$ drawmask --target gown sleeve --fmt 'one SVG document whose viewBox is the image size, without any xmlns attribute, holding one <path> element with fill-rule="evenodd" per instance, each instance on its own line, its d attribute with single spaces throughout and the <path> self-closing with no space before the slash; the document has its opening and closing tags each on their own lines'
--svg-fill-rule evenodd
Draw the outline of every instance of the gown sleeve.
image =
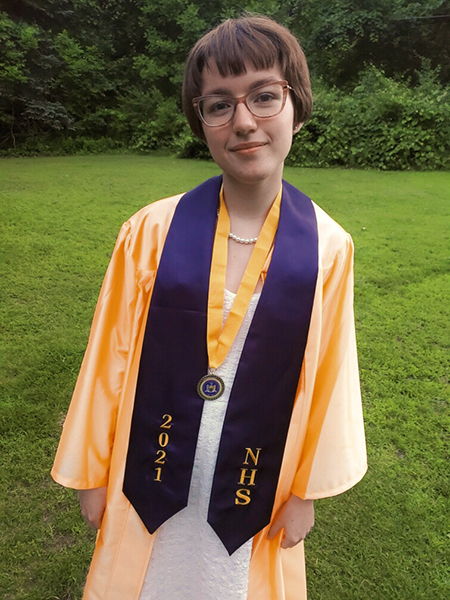
<svg viewBox="0 0 450 600">
<path fill-rule="evenodd" d="M 318 362 L 305 440 L 298 469 L 293 484 L 292 493 L 304 499 L 316 499 L 336 495 L 350 488 L 362 478 L 367 469 L 367 462 L 357 356 L 353 306 L 353 245 L 351 237 L 346 233 L 345 245 L 337 253 L 323 287 L 323 303 Z"/>
<path fill-rule="evenodd" d="M 135 270 L 130 251 L 130 225 L 128 221 L 122 226 L 102 285 L 93 320 L 87 348 L 66 419 L 52 471 L 53 479 L 64 486 L 79 489 L 89 489 L 107 485 L 111 451 L 113 443 L 118 406 L 130 344 L 134 307 L 136 300 L 136 283 Z"/>
</svg>

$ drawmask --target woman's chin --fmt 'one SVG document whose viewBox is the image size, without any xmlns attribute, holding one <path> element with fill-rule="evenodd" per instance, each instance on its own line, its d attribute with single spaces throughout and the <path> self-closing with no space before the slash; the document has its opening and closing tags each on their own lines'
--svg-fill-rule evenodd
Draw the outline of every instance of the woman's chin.
<svg viewBox="0 0 450 600">
<path fill-rule="evenodd" d="M 246 168 L 233 170 L 232 171 L 223 169 L 224 179 L 229 179 L 246 186 L 257 185 L 263 183 L 267 183 L 271 181 L 281 181 L 282 176 L 283 165 L 274 170 L 275 169 L 268 169 L 254 165 L 247 165 Z"/>
</svg>

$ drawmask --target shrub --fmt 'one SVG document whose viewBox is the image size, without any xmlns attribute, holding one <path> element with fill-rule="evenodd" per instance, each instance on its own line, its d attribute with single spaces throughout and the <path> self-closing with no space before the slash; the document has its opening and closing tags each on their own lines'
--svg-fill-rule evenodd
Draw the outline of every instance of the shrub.
<svg viewBox="0 0 450 600">
<path fill-rule="evenodd" d="M 417 87 L 411 88 L 405 83 L 390 79 L 373 67 L 364 72 L 357 86 L 349 93 L 327 88 L 319 84 L 316 88 L 314 116 L 295 140 L 288 160 L 289 164 L 299 166 L 340 166 L 396 170 L 417 169 L 430 170 L 450 167 L 450 90 L 442 87 L 429 69 L 424 71 Z"/>
<path fill-rule="evenodd" d="M 132 136 L 131 145 L 133 149 L 144 151 L 160 149 L 166 149 L 173 150 L 178 138 L 182 133 L 184 128 L 184 118 L 177 105 L 176 99 L 171 97 L 165 98 L 158 90 L 154 89 L 151 99 L 151 107 L 153 107 L 151 118 L 147 120 L 141 120 L 137 123 Z"/>
<path fill-rule="evenodd" d="M 108 153 L 115 151 L 122 151 L 126 150 L 126 146 L 121 142 L 116 140 L 104 137 L 96 139 L 81 136 L 55 137 L 50 137 L 35 136 L 30 137 L 15 148 L 4 149 L 0 149 L 0 157 L 54 156 L 80 154 L 83 155 Z"/>
</svg>

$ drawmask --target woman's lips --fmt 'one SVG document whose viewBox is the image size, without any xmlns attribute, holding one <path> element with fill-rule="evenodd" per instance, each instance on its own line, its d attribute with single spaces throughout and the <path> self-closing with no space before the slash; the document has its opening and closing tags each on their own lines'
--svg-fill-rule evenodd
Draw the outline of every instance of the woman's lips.
<svg viewBox="0 0 450 600">
<path fill-rule="evenodd" d="M 241 144 L 236 146 L 232 148 L 231 149 L 232 152 L 237 153 L 241 155 L 248 155 L 253 154 L 255 153 L 266 145 L 265 143 L 251 143 L 249 144 Z"/>
</svg>

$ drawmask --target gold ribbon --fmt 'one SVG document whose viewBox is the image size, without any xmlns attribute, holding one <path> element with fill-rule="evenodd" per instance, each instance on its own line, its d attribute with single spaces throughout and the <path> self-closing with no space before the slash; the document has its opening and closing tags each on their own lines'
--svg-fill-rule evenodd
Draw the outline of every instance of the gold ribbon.
<svg viewBox="0 0 450 600">
<path fill-rule="evenodd" d="M 210 369 L 215 370 L 223 363 L 242 323 L 262 270 L 269 254 L 278 226 L 282 193 L 281 188 L 274 201 L 262 228 L 241 281 L 230 312 L 226 321 L 223 326 L 223 308 L 227 261 L 228 237 L 230 230 L 230 220 L 226 207 L 222 188 L 220 192 L 220 209 L 213 249 L 208 300 L 207 327 L 207 346 Z"/>
</svg>

